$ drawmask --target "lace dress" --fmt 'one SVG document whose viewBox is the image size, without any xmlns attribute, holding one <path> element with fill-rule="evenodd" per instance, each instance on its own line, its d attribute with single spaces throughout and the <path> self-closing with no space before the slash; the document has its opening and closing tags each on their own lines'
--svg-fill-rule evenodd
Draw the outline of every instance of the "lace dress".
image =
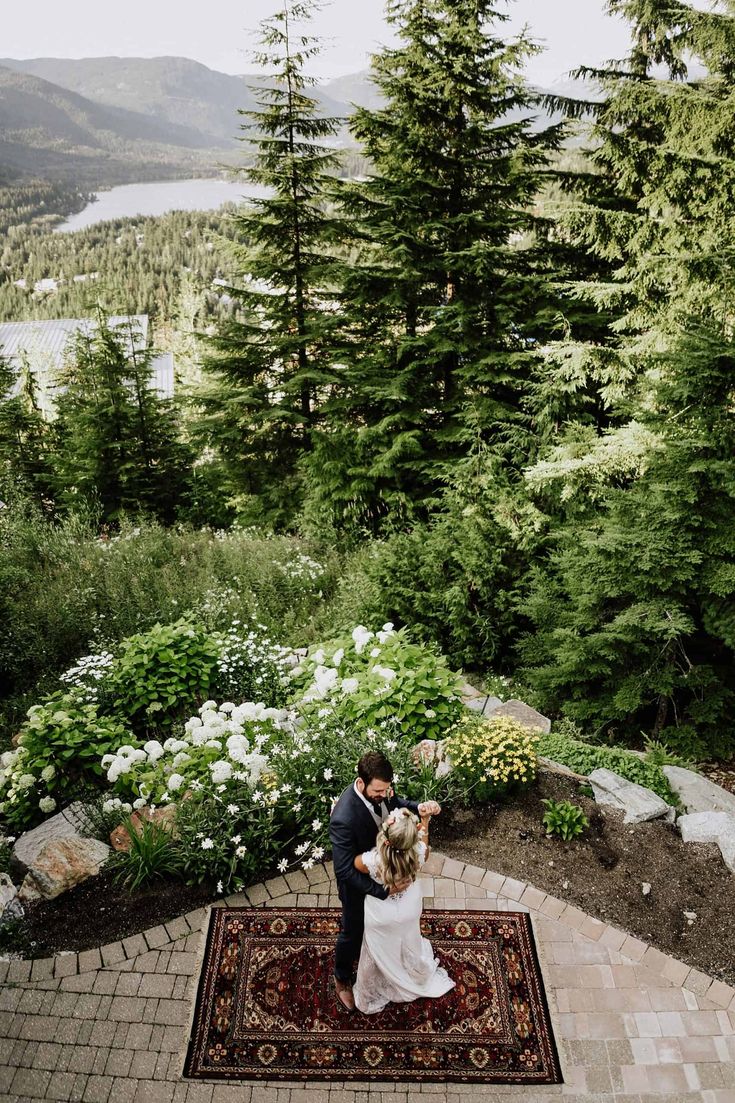
<svg viewBox="0 0 735 1103">
<path fill-rule="evenodd" d="M 420 886 L 415 880 L 406 891 L 381 900 L 368 894 L 365 898 L 365 925 L 356 983 L 353 989 L 356 1007 L 365 1014 L 373 1014 L 383 1009 L 389 1002 L 404 1003 L 423 997 L 436 998 L 448 992 L 455 984 L 434 956 L 431 944 L 420 934 L 420 920 L 423 902 Z M 372 878 L 380 883 L 378 854 L 376 848 L 360 855 Z M 420 843 L 419 859 L 422 865 L 426 854 L 425 845 Z"/>
</svg>

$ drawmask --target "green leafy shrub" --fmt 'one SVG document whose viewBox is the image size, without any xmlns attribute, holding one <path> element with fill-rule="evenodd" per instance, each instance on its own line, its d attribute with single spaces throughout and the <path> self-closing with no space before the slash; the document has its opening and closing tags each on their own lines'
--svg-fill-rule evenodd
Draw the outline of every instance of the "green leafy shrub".
<svg viewBox="0 0 735 1103">
<path fill-rule="evenodd" d="M 580 835 L 589 826 L 589 822 L 582 809 L 566 800 L 558 802 L 546 797 L 541 803 L 547 808 L 542 818 L 548 836 L 557 835 L 565 841 Z"/>
<path fill-rule="evenodd" d="M 508 716 L 489 719 L 467 715 L 451 728 L 444 742 L 444 753 L 451 760 L 453 771 L 461 781 L 466 798 L 474 802 L 484 802 L 504 794 L 513 788 L 533 782 L 536 775 L 536 744 L 539 736 Z"/>
<path fill-rule="evenodd" d="M 437 739 L 461 715 L 462 707 L 459 695 L 460 678 L 450 670 L 445 659 L 428 648 L 412 642 L 404 628 L 397 633 L 390 623 L 375 633 L 359 625 L 350 634 L 311 649 L 307 657 L 293 672 L 294 700 L 303 711 L 313 712 L 325 705 L 335 709 L 347 725 L 356 724 L 363 728 L 377 728 L 381 723 L 395 720 L 400 730 L 417 742 L 426 738 Z"/>
<path fill-rule="evenodd" d="M 238 891 L 256 878 L 273 869 L 278 855 L 282 853 L 283 841 L 278 810 L 279 794 L 251 788 L 242 783 L 228 783 L 224 793 L 219 791 L 220 787 L 208 782 L 189 799 L 182 800 L 177 807 L 176 823 L 177 847 L 181 856 L 182 875 L 188 884 L 217 883 L 217 891 Z"/>
<path fill-rule="evenodd" d="M 113 748 L 120 745 L 127 733 L 122 724 L 114 718 L 99 715 L 96 706 L 79 703 L 72 694 L 58 693 L 28 710 L 28 720 L 21 731 L 17 748 L 0 755 L 0 813 L 9 824 L 24 828 L 31 826 L 46 815 L 56 811 L 58 806 L 76 797 L 81 787 L 90 783 L 99 785 L 105 777 L 100 759 Z"/>
<path fill-rule="evenodd" d="M 130 836 L 130 850 L 117 852 L 112 861 L 115 877 L 118 882 L 123 884 L 132 892 L 156 878 L 179 874 L 183 867 L 183 857 L 179 848 L 172 839 L 171 832 L 157 823 L 144 818 L 138 824 L 134 824 L 131 818 L 127 817 L 123 822 Z"/>
<path fill-rule="evenodd" d="M 96 518 L 75 514 L 53 525 L 38 514 L 20 509 L 0 510 L 0 682 L 14 699 L 50 675 L 56 677 L 81 655 L 113 649 L 120 640 L 192 612 L 191 620 L 225 632 L 236 617 L 244 623 L 255 618 L 283 642 L 300 645 L 314 637 L 313 623 L 321 602 L 329 597 L 335 586 L 339 561 L 335 551 L 317 550 L 308 541 L 251 530 L 216 531 L 179 526 L 167 529 L 153 522 L 123 523 L 117 534 L 100 539 Z M 208 620 L 199 615 L 206 605 Z"/>
<path fill-rule="evenodd" d="M 220 649 L 214 637 L 184 617 L 172 624 L 156 624 L 147 632 L 125 639 L 111 677 L 115 709 L 140 728 L 169 726 L 175 718 L 191 710 L 192 705 L 207 696 L 214 678 Z"/>
<path fill-rule="evenodd" d="M 541 736 L 537 748 L 537 753 L 561 763 L 578 773 L 586 776 L 599 767 L 608 769 L 655 792 L 671 805 L 676 805 L 676 799 L 661 768 L 622 748 L 594 746 L 553 731 Z"/>
</svg>

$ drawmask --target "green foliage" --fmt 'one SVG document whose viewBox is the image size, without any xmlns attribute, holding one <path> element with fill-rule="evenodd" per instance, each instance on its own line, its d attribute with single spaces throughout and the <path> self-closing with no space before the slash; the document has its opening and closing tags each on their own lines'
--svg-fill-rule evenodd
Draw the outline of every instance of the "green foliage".
<svg viewBox="0 0 735 1103">
<path fill-rule="evenodd" d="M 519 631 L 518 584 L 540 539 L 533 528 L 544 519 L 521 496 L 486 450 L 481 449 L 466 462 L 458 463 L 451 485 L 441 497 L 441 510 L 430 521 L 363 547 L 349 560 L 330 614 L 333 621 L 370 623 L 384 617 L 409 627 L 418 640 L 438 646 L 453 664 L 482 668 L 507 656 Z"/>
<path fill-rule="evenodd" d="M 706 748 L 702 741 L 691 728 L 681 728 L 665 729 L 664 735 L 674 737 L 672 746 L 664 739 L 657 740 L 647 737 L 644 742 L 647 762 L 657 766 L 672 765 L 692 770 L 697 770 L 697 762 L 706 756 Z M 685 756 L 685 752 L 696 748 L 700 755 Z M 681 740 L 677 739 L 677 735 L 681 735 Z"/>
<path fill-rule="evenodd" d="M 99 785 L 105 776 L 100 759 L 124 740 L 128 733 L 118 719 L 99 715 L 96 706 L 79 703 L 72 694 L 57 693 L 29 709 L 27 722 L 21 730 L 17 748 L 2 754 L 0 776 L 1 813 L 4 819 L 13 826 L 27 828 L 77 795 L 80 786 L 91 783 Z"/>
<path fill-rule="evenodd" d="M 243 785 L 231 787 L 225 797 L 211 784 L 198 793 L 196 798 L 183 801 L 177 807 L 176 824 L 177 848 L 181 856 L 182 875 L 188 884 L 217 883 L 219 892 L 236 891 L 272 870 L 282 846 L 275 803 L 259 800 Z"/>
<path fill-rule="evenodd" d="M 120 640 L 151 628 L 154 624 L 172 622 L 186 613 L 215 631 L 228 632 L 233 620 L 264 625 L 267 633 L 285 643 L 300 645 L 314 636 L 311 624 L 319 610 L 319 592 L 326 598 L 334 587 L 338 563 L 335 552 L 317 552 L 322 570 L 316 581 L 302 571 L 304 557 L 314 558 L 314 547 L 304 541 L 252 531 L 213 532 L 186 528 L 166 529 L 155 523 L 125 524 L 117 535 L 99 538 L 93 523 L 78 515 L 52 526 L 37 513 L 20 504 L 12 510 L 0 510 L 0 678 L 7 693 L 20 702 L 6 712 L 11 725 L 39 695 L 26 702 L 25 692 L 43 679 L 51 691 L 59 674 L 92 650 L 111 650 Z"/>
<path fill-rule="evenodd" d="M 367 179 L 345 185 L 339 200 L 354 246 L 341 272 L 345 352 L 339 351 L 340 374 L 325 413 L 326 424 L 306 462 L 313 496 L 331 508 L 335 523 L 354 531 L 383 529 L 387 520 L 399 526 L 424 517 L 436 504 L 443 480 L 479 438 L 513 461 L 530 446 L 523 401 L 538 342 L 548 330 L 550 293 L 547 264 L 531 208 L 550 151 L 559 143 L 558 132 L 532 133 L 529 118 L 537 105 L 519 70 L 536 49 L 524 35 L 510 41 L 499 33 L 503 18 L 487 0 L 395 0 L 386 13 L 398 44 L 373 56 L 372 78 L 385 102 L 373 109 L 358 109 L 350 126 L 375 167 Z"/>
<path fill-rule="evenodd" d="M 395 721 L 401 731 L 415 741 L 427 738 L 439 738 L 462 711 L 458 690 L 460 681 L 443 658 L 428 648 L 412 642 L 406 629 L 395 632 L 388 622 L 379 632 L 373 632 L 360 625 L 351 633 L 313 648 L 292 674 L 293 698 L 299 708 L 310 713 L 317 711 L 325 703 L 336 710 L 346 725 L 358 724 L 364 729 L 378 728 L 381 724 Z"/>
<path fill-rule="evenodd" d="M 538 735 L 507 716 L 489 720 L 467 715 L 451 728 L 444 743 L 444 751 L 460 781 L 465 799 L 475 803 L 492 800 L 534 780 L 536 773 L 536 747 Z"/>
<path fill-rule="evenodd" d="M 582 834 L 590 824 L 581 807 L 577 806 L 566 800 L 558 802 L 548 798 L 542 800 L 542 804 L 547 808 L 542 818 L 548 836 L 558 835 L 563 841 L 568 841 Z"/>
<path fill-rule="evenodd" d="M 118 521 L 128 512 L 150 513 L 165 522 L 174 521 L 178 502 L 185 494 L 188 475 L 194 456 L 178 437 L 177 413 L 173 401 L 161 398 L 151 383 L 153 350 L 141 346 L 141 337 L 134 322 L 113 329 L 99 307 L 94 327 L 77 330 L 57 383 L 55 435 L 57 444 L 54 460 L 59 500 L 67 506 L 80 500 L 97 501 L 104 521 Z"/>
<path fill-rule="evenodd" d="M 179 874 L 183 866 L 183 860 L 178 847 L 173 843 L 170 831 L 154 821 L 144 818 L 135 824 L 130 816 L 122 822 L 127 830 L 130 840 L 130 851 L 118 851 L 111 862 L 116 880 L 132 892 L 156 879 Z"/>
<path fill-rule="evenodd" d="M 608 769 L 655 792 L 670 805 L 676 805 L 677 801 L 660 766 L 653 764 L 622 748 L 594 746 L 563 734 L 553 733 L 540 735 L 536 753 L 562 763 L 578 773 L 586 776 L 599 767 Z"/>
<path fill-rule="evenodd" d="M 121 715 L 139 727 L 167 727 L 179 716 L 207 696 L 215 677 L 215 670 L 219 656 L 219 647 L 215 638 L 188 619 L 182 618 L 172 624 L 156 624 L 148 632 L 127 638 L 121 645 L 120 654 L 111 675 L 111 690 L 115 696 L 114 705 Z"/>
<path fill-rule="evenodd" d="M 331 246 L 339 227 L 326 204 L 338 158 L 331 143 L 341 120 L 321 116 L 304 68 L 319 48 L 304 30 L 315 8 L 311 0 L 286 0 L 281 10 L 261 23 L 260 48 L 255 61 L 270 72 L 270 81 L 252 88 L 258 108 L 242 112 L 250 121 L 243 128 L 255 162 L 243 172 L 246 180 L 268 190 L 267 197 L 255 199 L 236 216 L 238 243 L 233 258 L 242 277 L 228 291 L 241 307 L 239 316 L 222 325 L 214 341 L 215 352 L 208 362 L 209 381 L 197 396 L 205 415 L 203 427 L 207 440 L 225 457 L 235 493 L 254 498 L 258 515 L 273 524 L 289 523 L 298 511 L 303 486 L 297 471 L 301 453 L 309 450 L 321 393 L 333 378 L 329 338 L 334 328 Z"/>
<path fill-rule="evenodd" d="M 548 558 L 534 565 L 521 606 L 534 624 L 520 651 L 524 675 L 551 708 L 633 740 L 641 730 L 674 746 L 680 728 L 682 745 L 696 732 L 697 753 L 730 755 L 735 745 L 731 719 L 735 693 L 735 537 L 732 466 L 735 442 L 731 411 L 734 350 L 729 306 L 733 256 L 730 248 L 735 214 L 735 138 L 730 125 L 733 70 L 728 60 L 735 34 L 733 11 L 702 12 L 686 3 L 673 6 L 656 0 L 618 0 L 611 6 L 630 20 L 633 46 L 627 63 L 587 75 L 600 80 L 606 95 L 594 112 L 592 157 L 604 182 L 602 195 L 587 187 L 580 192 L 577 236 L 592 252 L 614 262 L 610 278 L 586 285 L 591 300 L 615 304 L 620 315 L 609 340 L 614 355 L 630 369 L 613 390 L 621 427 L 600 440 L 572 425 L 554 454 L 528 474 L 555 512 Z"/>
</svg>

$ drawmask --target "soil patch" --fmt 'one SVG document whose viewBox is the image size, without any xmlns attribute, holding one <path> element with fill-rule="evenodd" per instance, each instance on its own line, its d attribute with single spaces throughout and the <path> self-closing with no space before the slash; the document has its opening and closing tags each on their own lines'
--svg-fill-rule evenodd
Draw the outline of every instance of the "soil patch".
<svg viewBox="0 0 735 1103">
<path fill-rule="evenodd" d="M 99 947 L 141 932 L 203 906 L 220 897 L 210 885 L 186 886 L 181 881 L 158 880 L 134 893 L 115 885 L 112 875 L 103 873 L 86 881 L 53 900 L 37 902 L 27 906 L 25 916 L 8 931 L 10 939 L 4 939 L 5 947 L 24 957 L 35 958 L 51 956 L 63 950 L 79 951 Z"/>
<path fill-rule="evenodd" d="M 579 908 L 730 984 L 735 984 L 735 875 L 727 869 L 715 844 L 684 844 L 675 828 L 658 820 L 633 826 L 622 823 L 622 814 L 599 805 L 580 792 L 579 784 L 567 778 L 541 773 L 538 784 L 506 803 L 491 804 L 475 810 L 448 810 L 432 822 L 432 845 L 458 859 L 527 882 Z M 568 842 L 546 837 L 542 819 L 545 809 L 541 799 L 569 800 L 582 807 L 591 824 L 583 836 Z M 648 896 L 642 892 L 643 883 L 652 885 Z M 684 912 L 697 913 L 691 924 Z"/>
</svg>

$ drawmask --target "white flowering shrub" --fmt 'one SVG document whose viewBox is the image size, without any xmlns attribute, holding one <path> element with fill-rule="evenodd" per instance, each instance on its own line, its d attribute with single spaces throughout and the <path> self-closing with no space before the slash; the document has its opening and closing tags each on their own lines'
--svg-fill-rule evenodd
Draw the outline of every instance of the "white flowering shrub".
<svg viewBox="0 0 735 1103">
<path fill-rule="evenodd" d="M 74 665 L 60 676 L 60 680 L 68 690 L 82 704 L 99 704 L 101 694 L 109 685 L 110 675 L 114 667 L 115 657 L 111 651 L 104 650 L 98 654 L 91 654 L 78 659 Z"/>
<path fill-rule="evenodd" d="M 384 721 L 375 729 L 345 723 L 340 714 L 323 704 L 303 726 L 294 730 L 290 738 L 275 745 L 270 754 L 270 766 L 280 798 L 280 811 L 287 836 L 299 840 L 292 851 L 302 867 L 309 869 L 330 847 L 328 828 L 332 806 L 346 787 L 355 782 L 358 759 L 368 750 L 381 750 L 394 766 L 394 788 L 400 796 L 417 801 L 446 799 L 452 787 L 451 778 L 437 778 L 435 770 L 415 754 L 416 747 L 395 722 Z M 283 857 L 280 868 L 286 869 L 289 862 Z"/>
<path fill-rule="evenodd" d="M 290 650 L 274 643 L 268 636 L 264 625 L 257 624 L 245 629 L 236 617 L 227 631 L 213 633 L 219 652 L 215 671 L 212 678 L 212 694 L 219 699 L 238 702 L 260 700 L 271 706 L 278 706 L 287 703 L 289 676 L 292 666 Z"/>
<path fill-rule="evenodd" d="M 59 805 L 75 797 L 83 785 L 99 783 L 105 775 L 99 759 L 113 747 L 119 745 L 126 735 L 124 727 L 115 718 L 100 716 L 93 704 L 82 704 L 71 694 L 56 694 L 28 710 L 28 718 L 20 733 L 17 747 L 0 755 L 0 815 L 8 824 L 24 829 L 32 826 L 46 815 L 53 813 Z"/>
<path fill-rule="evenodd" d="M 267 707 L 264 703 L 247 702 L 237 705 L 229 701 L 218 706 L 215 701 L 206 701 L 196 716 L 187 721 L 181 734 L 161 741 L 152 738 L 140 746 L 125 744 L 103 757 L 101 765 L 106 770 L 108 781 L 118 794 L 132 799 L 134 808 L 149 803 L 158 804 L 181 798 L 188 792 L 199 792 L 204 785 L 224 786 L 223 792 L 255 787 L 268 767 L 267 750 L 292 723 L 287 711 Z"/>
<path fill-rule="evenodd" d="M 450 670 L 444 658 L 435 654 L 429 649 L 411 642 L 405 629 L 397 631 L 388 622 L 377 633 L 359 625 L 349 635 L 311 649 L 306 657 L 293 671 L 291 677 L 295 704 L 309 712 L 325 703 L 336 710 L 346 723 L 357 724 L 363 728 L 378 727 L 382 721 L 395 721 L 401 732 L 416 742 L 426 738 L 438 738 L 461 715 L 460 678 Z"/>
</svg>

